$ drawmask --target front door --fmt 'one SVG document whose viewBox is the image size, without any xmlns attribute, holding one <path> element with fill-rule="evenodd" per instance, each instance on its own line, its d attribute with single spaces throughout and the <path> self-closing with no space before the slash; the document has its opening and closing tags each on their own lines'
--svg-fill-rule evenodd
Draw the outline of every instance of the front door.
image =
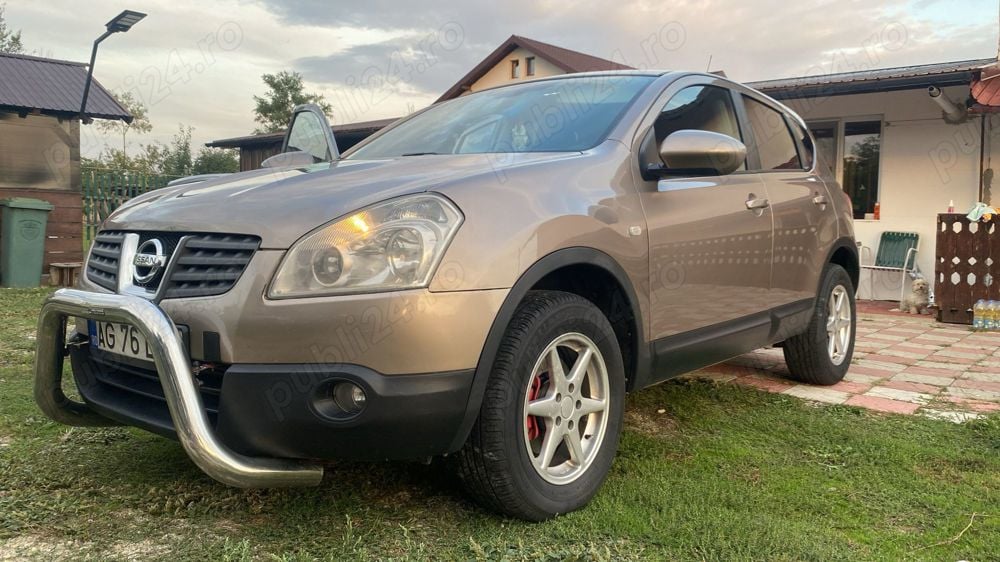
<svg viewBox="0 0 1000 562">
<path fill-rule="evenodd" d="M 747 172 L 745 163 L 743 169 L 727 176 L 684 177 L 649 180 L 640 186 L 640 196 L 647 221 L 650 249 L 650 281 L 651 337 L 661 339 L 705 328 L 711 333 L 711 326 L 734 326 L 749 318 L 755 332 L 766 319 L 772 262 L 772 215 L 765 186 L 756 173 Z M 680 90 L 667 101 L 642 146 L 643 158 L 651 158 L 649 146 L 656 147 L 670 133 L 683 129 L 707 130 L 743 140 L 731 91 L 721 85 L 691 85 Z"/>
</svg>

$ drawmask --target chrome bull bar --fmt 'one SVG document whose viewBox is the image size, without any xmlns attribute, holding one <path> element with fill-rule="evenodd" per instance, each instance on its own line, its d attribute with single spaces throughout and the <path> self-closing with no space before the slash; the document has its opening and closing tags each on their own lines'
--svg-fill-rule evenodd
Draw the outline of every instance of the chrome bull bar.
<svg viewBox="0 0 1000 562">
<path fill-rule="evenodd" d="M 190 364 L 172 321 L 158 306 L 140 297 L 128 295 L 96 293 L 72 289 L 60 289 L 48 298 L 42 307 L 38 324 L 34 395 L 39 406 L 48 417 L 63 424 L 78 426 L 106 426 L 119 424 L 100 415 L 85 404 L 71 400 L 63 393 L 61 384 L 66 342 L 66 321 L 68 316 L 131 324 L 144 334 L 152 349 L 156 367 L 177 436 L 188 455 L 199 468 L 214 479 L 227 485 L 246 488 L 308 486 L 320 484 L 323 474 L 322 466 L 293 460 L 249 457 L 231 451 L 216 438 L 203 407 Z"/>
</svg>

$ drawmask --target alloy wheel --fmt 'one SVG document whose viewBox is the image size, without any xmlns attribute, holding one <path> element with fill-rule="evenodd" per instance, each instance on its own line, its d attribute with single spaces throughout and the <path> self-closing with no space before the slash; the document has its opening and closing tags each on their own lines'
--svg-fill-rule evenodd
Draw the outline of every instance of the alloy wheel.
<svg viewBox="0 0 1000 562">
<path fill-rule="evenodd" d="M 850 346 L 852 334 L 852 315 L 850 303 L 850 296 L 846 288 L 842 285 L 837 285 L 833 289 L 829 298 L 826 325 L 828 337 L 828 354 L 834 365 L 840 365 L 845 359 Z"/>
<path fill-rule="evenodd" d="M 524 442 L 534 469 L 545 480 L 553 484 L 563 485 L 574 481 L 586 471 L 596 458 L 605 437 L 609 416 L 609 382 L 607 369 L 599 348 L 591 339 L 581 333 L 568 333 L 557 338 L 548 345 L 537 360 L 525 391 L 523 428 Z"/>
</svg>

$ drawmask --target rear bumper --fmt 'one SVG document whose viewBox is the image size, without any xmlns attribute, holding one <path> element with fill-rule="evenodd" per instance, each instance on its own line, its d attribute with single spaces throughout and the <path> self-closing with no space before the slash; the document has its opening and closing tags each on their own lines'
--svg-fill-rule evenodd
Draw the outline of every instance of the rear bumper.
<svg viewBox="0 0 1000 562">
<path fill-rule="evenodd" d="M 71 401 L 63 393 L 61 387 L 62 367 L 66 344 L 65 331 L 67 317 L 93 318 L 135 325 L 151 344 L 164 399 L 178 439 L 193 462 L 207 474 L 220 482 L 239 487 L 271 487 L 316 485 L 322 480 L 323 468 L 317 465 L 282 459 L 247 456 L 234 451 L 219 439 L 209 420 L 186 353 L 172 321 L 153 303 L 135 296 L 102 294 L 63 288 L 53 294 L 43 306 L 39 318 L 35 370 L 35 398 L 43 412 L 54 420 L 72 425 L 108 425 L 111 421 L 87 405 Z"/>
</svg>

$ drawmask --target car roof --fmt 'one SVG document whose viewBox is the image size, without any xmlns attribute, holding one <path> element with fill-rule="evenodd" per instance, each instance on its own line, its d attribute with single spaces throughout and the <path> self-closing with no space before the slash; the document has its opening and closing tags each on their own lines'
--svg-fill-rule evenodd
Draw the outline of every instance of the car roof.
<svg viewBox="0 0 1000 562">
<path fill-rule="evenodd" d="M 570 79 L 591 77 L 614 76 L 642 76 L 656 78 L 671 76 L 675 79 L 687 76 L 702 76 L 715 80 L 721 81 L 759 93 L 750 87 L 721 75 L 711 73 L 695 71 L 684 71 L 660 69 L 652 69 L 640 70 L 634 69 L 632 70 L 614 70 L 571 73 L 529 79 L 506 83 L 469 93 L 471 94 L 495 90 L 518 85 Z"/>
</svg>

